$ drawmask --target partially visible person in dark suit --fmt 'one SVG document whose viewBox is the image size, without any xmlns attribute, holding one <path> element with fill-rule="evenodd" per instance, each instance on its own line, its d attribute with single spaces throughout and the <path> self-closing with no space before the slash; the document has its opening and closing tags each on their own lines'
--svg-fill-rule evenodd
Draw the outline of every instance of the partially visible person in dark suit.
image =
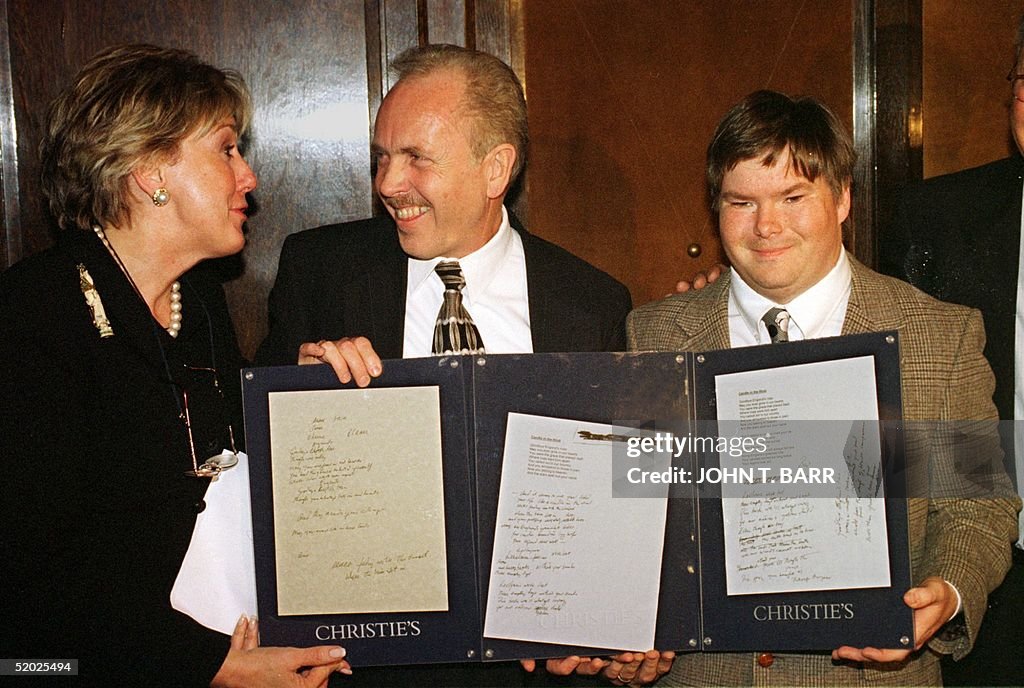
<svg viewBox="0 0 1024 688">
<path fill-rule="evenodd" d="M 985 353 L 996 375 L 994 399 L 1001 419 L 1016 421 L 1014 436 L 1020 436 L 1019 421 L 1024 421 L 1024 276 L 1021 272 L 1022 200 L 1024 193 L 1024 51 L 1024 17 L 1017 30 L 1016 61 L 1008 77 L 1011 83 L 1010 127 L 1018 149 L 1012 156 L 975 168 L 934 178 L 904 190 L 895 218 L 880 239 L 880 270 L 905 280 L 940 299 L 970 306 L 982 310 L 987 337 Z M 944 660 L 943 675 L 947 685 L 1024 685 L 1024 662 L 1016 643 L 1024 628 L 1024 519 L 1022 514 L 1020 537 L 1013 551 L 1013 565 L 1002 585 L 989 597 L 989 609 L 973 651 L 960 661 Z M 1015 476 L 1018 492 L 1024 496 L 1024 446 L 1004 432 L 1008 471 Z"/>
<path fill-rule="evenodd" d="M 390 65 L 399 78 L 384 99 L 376 117 L 372 147 L 376 191 L 388 212 L 387 216 L 318 228 L 290 235 L 283 246 L 276 282 L 269 299 L 270 332 L 257 353 L 258 364 L 329 363 L 341 379 L 365 386 L 382 371 L 382 359 L 474 352 L 503 353 L 618 351 L 625 349 L 625 319 L 631 307 L 630 293 L 620 282 L 559 247 L 525 231 L 503 205 L 506 195 L 525 165 L 528 137 L 526 105 L 522 88 L 513 70 L 492 55 L 451 45 L 431 45 L 407 51 Z M 543 679 L 528 676 L 514 663 L 359 670 L 353 678 L 369 685 L 516 685 Z M 454 317 L 468 341 L 440 331 Z M 456 297 L 459 315 L 442 317 L 442 305 Z M 608 660 L 593 660 L 594 673 L 608 665 Z M 632 654 L 618 657 L 632 665 Z"/>
<path fill-rule="evenodd" d="M 241 617 L 231 638 L 208 630 L 173 608 L 169 596 L 213 476 L 229 461 L 213 464 L 222 450 L 241 442 L 240 355 L 221 285 L 204 267 L 204 260 L 235 254 L 243 248 L 248 195 L 258 181 L 237 147 L 251 120 L 250 94 L 240 75 L 204 64 L 189 52 L 146 45 L 124 45 L 106 49 L 89 61 L 48 110 L 42 148 L 43 190 L 62 231 L 56 246 L 20 262 L 0 276 L 0 455 L 4 462 L 2 510 L 3 553 L 0 564 L 0 657 L 80 661 L 73 683 L 84 686 L 324 686 L 335 669 L 347 671 L 341 647 L 259 648 L 257 620 Z"/>
</svg>

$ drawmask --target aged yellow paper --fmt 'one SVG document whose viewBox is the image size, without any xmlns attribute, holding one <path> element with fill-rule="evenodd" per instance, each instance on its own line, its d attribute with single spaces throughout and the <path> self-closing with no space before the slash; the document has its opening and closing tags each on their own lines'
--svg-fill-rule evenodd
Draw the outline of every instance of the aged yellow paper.
<svg viewBox="0 0 1024 688">
<path fill-rule="evenodd" d="M 439 395 L 437 387 L 275 392 L 269 395 L 270 438 L 273 486 L 278 608 L 279 615 L 436 611 L 448 610 Z"/>
</svg>

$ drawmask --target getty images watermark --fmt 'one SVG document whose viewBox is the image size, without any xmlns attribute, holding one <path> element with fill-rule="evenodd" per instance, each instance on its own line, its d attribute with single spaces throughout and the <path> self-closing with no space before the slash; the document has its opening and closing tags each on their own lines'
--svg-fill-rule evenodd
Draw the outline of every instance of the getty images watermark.
<svg viewBox="0 0 1024 688">
<path fill-rule="evenodd" d="M 684 421 L 616 422 L 614 427 L 613 468 L 613 497 L 784 497 L 802 498 L 953 497 L 980 498 L 1006 496 L 1012 489 L 1005 466 L 1013 464 L 1013 424 L 994 421 L 795 421 L 774 419 L 769 423 L 742 423 L 723 421 Z"/>
</svg>

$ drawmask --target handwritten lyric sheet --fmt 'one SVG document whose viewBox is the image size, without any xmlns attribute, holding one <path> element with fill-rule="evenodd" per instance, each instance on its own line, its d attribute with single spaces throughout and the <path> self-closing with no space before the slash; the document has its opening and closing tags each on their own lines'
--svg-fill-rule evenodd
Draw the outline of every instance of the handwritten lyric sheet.
<svg viewBox="0 0 1024 688">
<path fill-rule="evenodd" d="M 439 394 L 437 387 L 275 392 L 269 398 L 278 606 L 279 615 L 436 611 L 448 610 Z"/>
<path fill-rule="evenodd" d="M 630 650 L 647 650 L 653 648 L 666 513 L 666 499 L 612 498 L 612 441 L 608 439 L 584 439 L 581 433 L 608 437 L 613 431 L 611 425 L 509 413 L 484 632 L 485 637 Z"/>
<path fill-rule="evenodd" d="M 734 456 L 721 452 L 721 468 L 768 469 L 767 475 L 778 476 L 785 470 L 834 469 L 834 481 L 807 485 L 770 481 L 752 484 L 722 483 L 727 593 L 731 595 L 884 587 L 890 584 L 887 534 L 881 476 L 881 451 L 877 428 L 878 412 L 873 357 L 859 357 L 716 376 L 719 436 L 766 436 L 768 451 Z"/>
</svg>

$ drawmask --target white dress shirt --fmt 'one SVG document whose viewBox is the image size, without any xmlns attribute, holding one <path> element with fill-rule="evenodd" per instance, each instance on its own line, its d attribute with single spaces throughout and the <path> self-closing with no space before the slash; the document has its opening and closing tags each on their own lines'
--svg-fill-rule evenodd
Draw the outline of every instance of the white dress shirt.
<svg viewBox="0 0 1024 688">
<path fill-rule="evenodd" d="M 479 330 L 486 353 L 533 353 L 525 256 L 521 236 L 510 227 L 506 208 L 502 207 L 502 221 L 496 234 L 480 249 L 458 260 L 466 283 L 462 291 L 463 304 Z M 431 356 L 435 323 L 443 300 L 444 286 L 434 269 L 439 262 L 455 258 L 438 257 L 428 260 L 409 259 L 403 349 L 403 358 Z"/>
<path fill-rule="evenodd" d="M 761 319 L 771 307 L 784 307 L 790 315 L 788 335 L 790 341 L 835 336 L 841 335 L 846 310 L 852 287 L 852 273 L 846 253 L 843 249 L 832 270 L 818 282 L 786 304 L 775 303 L 755 291 L 732 268 L 729 294 L 728 315 L 731 348 L 771 343 L 766 327 Z"/>
</svg>

